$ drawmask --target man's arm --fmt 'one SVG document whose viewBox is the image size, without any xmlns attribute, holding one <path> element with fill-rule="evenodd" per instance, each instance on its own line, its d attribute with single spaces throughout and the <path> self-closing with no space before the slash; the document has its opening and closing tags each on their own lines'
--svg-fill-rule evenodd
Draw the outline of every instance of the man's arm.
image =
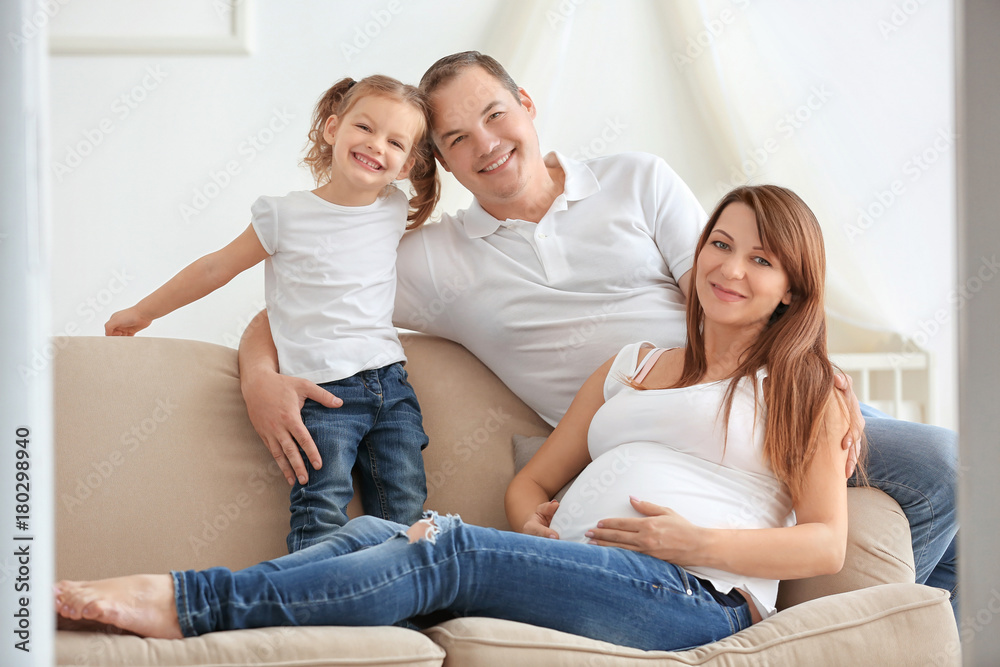
<svg viewBox="0 0 1000 667">
<path fill-rule="evenodd" d="M 302 484 L 307 484 L 308 474 L 299 449 L 306 454 L 315 470 L 322 466 L 322 460 L 314 442 L 301 418 L 301 409 L 306 399 L 311 399 L 329 408 L 341 407 L 343 401 L 309 380 L 284 376 L 279 373 L 278 356 L 271 334 L 266 311 L 260 311 L 249 324 L 241 339 L 239 350 L 239 365 L 241 389 L 252 425 L 271 453 L 289 484 L 294 484 L 295 478 Z"/>
</svg>

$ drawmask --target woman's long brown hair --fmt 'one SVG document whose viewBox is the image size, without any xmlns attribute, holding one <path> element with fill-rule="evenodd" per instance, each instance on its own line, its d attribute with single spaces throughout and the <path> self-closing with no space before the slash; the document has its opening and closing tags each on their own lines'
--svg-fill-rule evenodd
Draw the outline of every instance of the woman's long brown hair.
<svg viewBox="0 0 1000 667">
<path fill-rule="evenodd" d="M 769 378 L 764 384 L 764 401 L 766 408 L 764 452 L 776 476 L 787 485 L 794 499 L 800 495 L 807 468 L 824 437 L 824 414 L 830 400 L 838 400 L 833 384 L 834 368 L 828 358 L 824 300 L 826 261 L 821 228 L 813 213 L 797 195 L 782 187 L 771 185 L 742 186 L 727 194 L 715 208 L 697 244 L 692 276 L 696 275 L 698 258 L 725 207 L 741 202 L 754 212 L 759 236 L 765 250 L 777 258 L 788 277 L 791 293 L 790 305 L 780 304 L 757 339 L 741 356 L 728 388 L 723 406 L 726 427 L 736 387 L 745 378 L 753 384 L 756 399 L 758 370 L 765 367 Z M 698 383 L 705 375 L 707 366 L 702 326 L 704 312 L 696 291 L 692 289 L 687 302 L 687 344 L 681 378 L 675 386 L 682 387 Z"/>
</svg>

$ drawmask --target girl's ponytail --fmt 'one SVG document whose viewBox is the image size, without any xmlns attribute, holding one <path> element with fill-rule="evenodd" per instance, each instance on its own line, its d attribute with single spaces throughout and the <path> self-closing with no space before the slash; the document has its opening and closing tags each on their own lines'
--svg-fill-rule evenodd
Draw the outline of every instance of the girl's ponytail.
<svg viewBox="0 0 1000 667">
<path fill-rule="evenodd" d="M 339 115 L 341 107 L 348 92 L 356 83 L 352 78 L 348 77 L 339 81 L 326 91 L 319 101 L 313 113 L 311 128 L 308 134 L 308 151 L 303 161 L 309 168 L 318 185 L 322 185 L 329 181 L 329 174 L 332 161 L 330 146 L 323 137 L 326 120 L 332 115 Z"/>
<path fill-rule="evenodd" d="M 415 159 L 414 166 L 410 169 L 409 180 L 412 186 L 412 195 L 409 200 L 410 211 L 407 218 L 410 223 L 406 229 L 410 230 L 421 226 L 431 215 L 440 197 L 440 183 L 436 170 L 436 163 L 429 137 L 425 137 L 419 144 L 412 149 Z"/>
</svg>

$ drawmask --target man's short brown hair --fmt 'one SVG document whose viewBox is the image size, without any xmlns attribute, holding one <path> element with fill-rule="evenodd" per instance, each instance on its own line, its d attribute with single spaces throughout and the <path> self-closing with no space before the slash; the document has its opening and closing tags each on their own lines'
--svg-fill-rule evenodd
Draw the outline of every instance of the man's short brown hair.
<svg viewBox="0 0 1000 667">
<path fill-rule="evenodd" d="M 420 81 L 419 87 L 428 97 L 438 88 L 456 76 L 462 71 L 471 66 L 479 66 L 503 84 L 506 89 L 510 91 L 515 99 L 520 103 L 520 93 L 518 87 L 509 74 L 499 62 L 493 58 L 476 51 L 466 51 L 443 57 L 436 62 L 425 72 Z"/>
</svg>

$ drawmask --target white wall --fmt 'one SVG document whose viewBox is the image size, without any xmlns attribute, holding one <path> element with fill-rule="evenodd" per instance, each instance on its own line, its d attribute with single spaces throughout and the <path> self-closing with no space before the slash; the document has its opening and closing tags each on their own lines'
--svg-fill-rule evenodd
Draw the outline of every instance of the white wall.
<svg viewBox="0 0 1000 667">
<path fill-rule="evenodd" d="M 845 233 L 848 225 L 898 179 L 904 188 L 873 225 L 851 243 L 851 254 L 878 286 L 866 307 L 875 325 L 913 337 L 942 309 L 944 322 L 925 342 L 939 360 L 940 423 L 954 426 L 954 288 L 953 140 L 913 179 L 912 158 L 933 147 L 938 129 L 953 129 L 951 3 L 913 0 L 792 3 L 741 0 L 706 2 L 701 24 L 667 31 L 674 3 L 612 3 L 599 0 L 553 0 L 549 2 L 418 0 L 397 5 L 386 0 L 359 2 L 254 0 L 254 49 L 251 56 L 58 56 L 51 62 L 53 162 L 67 166 L 54 174 L 53 333 L 100 335 L 107 316 L 146 295 L 189 261 L 228 242 L 248 224 L 248 208 L 257 196 L 311 187 L 307 172 L 298 167 L 313 101 L 338 77 L 381 71 L 413 83 L 438 56 L 475 48 L 499 57 L 542 106 L 538 124 L 543 147 L 573 154 L 644 150 L 665 156 L 710 209 L 735 166 L 716 139 L 725 130 L 708 121 L 698 92 L 685 82 L 675 57 L 698 42 L 732 45 L 744 28 L 757 37 L 746 46 L 773 59 L 772 84 L 797 103 L 786 110 L 794 114 L 817 82 L 832 85 L 837 94 L 789 139 L 776 134 L 781 117 L 754 118 L 747 132 L 755 141 L 774 135 L 783 141 L 773 166 L 794 155 L 806 155 L 811 166 L 782 184 L 836 195 L 826 234 Z M 213 295 L 153 324 L 144 335 L 194 338 L 235 346 L 248 318 L 262 306 L 262 271 L 257 267 Z M 448 189 L 443 208 L 452 210 L 469 199 L 454 186 Z M 729 28 L 712 35 L 720 6 L 731 11 Z M 355 53 L 344 54 L 366 27 L 375 35 Z M 231 178 L 217 175 L 233 162 L 240 172 Z M 180 207 L 202 205 L 205 210 L 185 217 Z M 255 136 L 269 142 L 257 152 L 247 140 Z M 838 288 L 837 267 L 831 267 L 831 289 Z M 771 172 L 764 168 L 752 178 L 763 183 Z M 752 109 L 754 97 L 743 97 L 738 104 Z M 385 28 L 373 21 L 392 14 Z M 76 162 L 71 153 L 90 152 Z"/>
</svg>

